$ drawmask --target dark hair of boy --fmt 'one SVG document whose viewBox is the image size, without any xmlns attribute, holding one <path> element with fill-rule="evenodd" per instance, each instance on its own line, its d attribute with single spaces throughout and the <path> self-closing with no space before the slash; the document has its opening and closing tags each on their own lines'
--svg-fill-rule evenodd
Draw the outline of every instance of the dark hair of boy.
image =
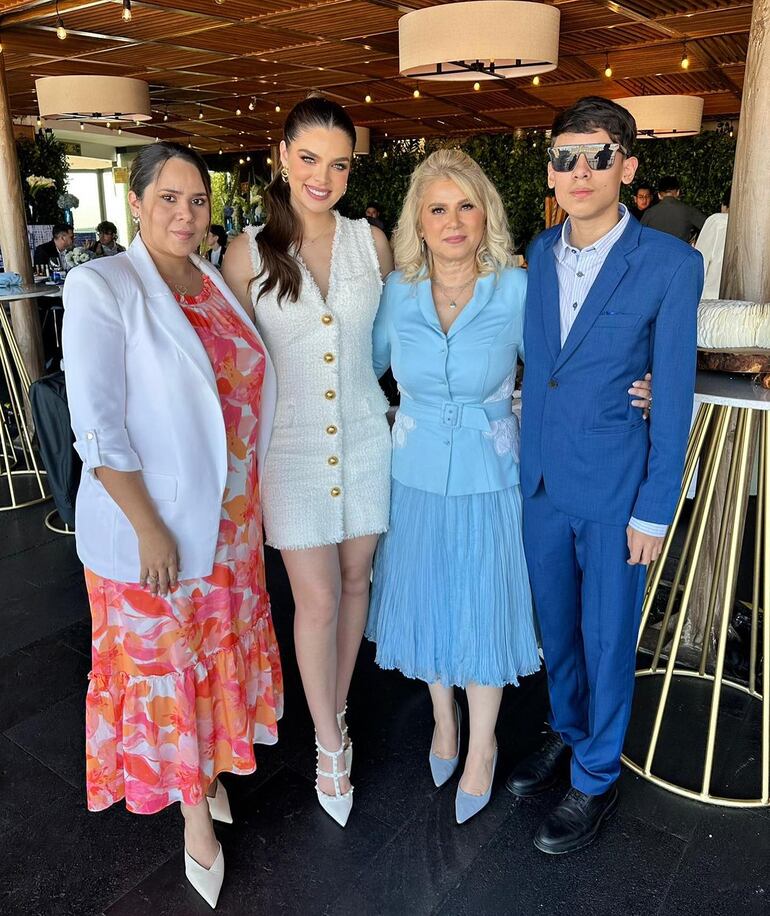
<svg viewBox="0 0 770 916">
<path fill-rule="evenodd" d="M 554 139 L 566 133 L 586 134 L 601 130 L 606 131 L 612 141 L 621 145 L 629 152 L 635 141 L 637 133 L 636 123 L 632 115 L 625 108 L 610 100 L 599 97 L 589 96 L 582 99 L 556 116 L 552 124 L 551 135 Z"/>
</svg>

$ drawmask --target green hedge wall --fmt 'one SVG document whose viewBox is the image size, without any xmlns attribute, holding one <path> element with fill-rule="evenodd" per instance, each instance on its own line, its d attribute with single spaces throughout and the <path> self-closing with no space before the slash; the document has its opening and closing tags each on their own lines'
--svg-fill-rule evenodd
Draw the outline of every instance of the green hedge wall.
<svg viewBox="0 0 770 916">
<path fill-rule="evenodd" d="M 547 138 L 541 130 L 514 134 L 481 134 L 463 140 L 386 141 L 374 144 L 370 156 L 356 157 L 341 210 L 348 216 L 361 217 L 369 201 L 376 201 L 381 207 L 384 222 L 390 231 L 395 225 L 412 170 L 431 152 L 446 146 L 462 148 L 479 163 L 497 187 L 507 211 L 515 244 L 525 246 L 544 226 L 544 198 L 548 192 L 546 180 Z M 655 184 L 664 175 L 674 174 L 681 180 L 684 198 L 707 214 L 718 211 L 722 194 L 731 181 L 736 140 L 714 132 L 706 132 L 694 138 L 638 142 L 635 152 L 640 160 L 638 176 Z M 630 203 L 631 191 L 624 189 L 623 199 Z"/>
</svg>

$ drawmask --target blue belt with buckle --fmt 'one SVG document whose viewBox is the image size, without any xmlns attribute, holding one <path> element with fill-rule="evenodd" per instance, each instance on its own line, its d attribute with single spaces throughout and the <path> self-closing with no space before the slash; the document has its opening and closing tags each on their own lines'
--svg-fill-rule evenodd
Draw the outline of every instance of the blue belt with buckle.
<svg viewBox="0 0 770 916">
<path fill-rule="evenodd" d="M 443 427 L 472 429 L 485 432 L 490 431 L 490 421 L 502 419 L 512 414 L 512 400 L 508 398 L 498 401 L 483 403 L 464 403 L 455 401 L 433 402 L 429 403 L 415 400 L 407 396 L 402 391 L 400 409 L 407 416 L 439 425 Z"/>
</svg>

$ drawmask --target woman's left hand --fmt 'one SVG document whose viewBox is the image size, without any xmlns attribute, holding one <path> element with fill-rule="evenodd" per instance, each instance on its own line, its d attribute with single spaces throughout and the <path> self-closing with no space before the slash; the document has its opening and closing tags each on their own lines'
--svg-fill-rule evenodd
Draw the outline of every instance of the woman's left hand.
<svg viewBox="0 0 770 916">
<path fill-rule="evenodd" d="M 651 373 L 647 373 L 643 380 L 638 380 L 634 381 L 628 393 L 636 398 L 632 402 L 632 406 L 643 409 L 643 415 L 646 420 L 649 416 L 652 403 L 652 377 Z"/>
</svg>

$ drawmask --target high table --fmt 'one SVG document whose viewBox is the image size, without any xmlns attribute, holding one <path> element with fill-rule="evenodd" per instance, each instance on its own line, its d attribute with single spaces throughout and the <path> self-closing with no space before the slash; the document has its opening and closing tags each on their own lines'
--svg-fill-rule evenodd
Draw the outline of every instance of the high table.
<svg viewBox="0 0 770 916">
<path fill-rule="evenodd" d="M 61 295 L 61 284 L 39 283 L 0 288 L 0 363 L 10 399 L 10 415 L 16 425 L 17 437 L 16 442 L 5 418 L 0 416 L 0 511 L 7 511 L 37 504 L 50 498 L 44 486 L 45 471 L 41 469 L 32 444 L 32 434 L 26 417 L 25 400 L 28 396 L 31 382 L 4 303 L 9 302 Z M 15 478 L 33 478 L 33 495 L 18 493 Z"/>
<path fill-rule="evenodd" d="M 660 686 L 652 728 L 637 762 L 626 755 L 622 760 L 637 774 L 675 793 L 715 805 L 770 806 L 770 391 L 754 386 L 750 378 L 711 372 L 698 372 L 695 400 L 699 407 L 689 438 L 681 495 L 660 558 L 649 571 L 640 630 L 640 640 L 658 596 L 667 597 L 658 640 L 649 665 L 636 671 L 636 678 L 653 678 Z M 751 612 L 750 661 L 746 684 L 724 676 L 729 627 L 734 614 L 738 573 L 752 470 L 758 468 L 756 525 Z M 731 691 L 739 691 L 760 707 L 757 725 L 749 729 L 751 746 L 746 752 L 747 762 L 759 761 L 756 780 L 749 792 L 742 791 L 738 797 L 715 794 L 712 789 L 717 741 L 730 741 L 730 729 L 738 728 L 738 720 L 725 715 Z M 699 665 L 681 659 L 683 628 L 695 609 L 691 602 L 697 577 L 705 577 L 708 602 L 697 609 L 702 643 Z M 699 787 L 676 776 L 655 774 L 656 752 L 693 762 L 697 758 Z M 693 694 L 685 690 L 672 699 L 676 687 L 687 679 L 693 679 L 709 693 L 702 715 L 692 703 Z M 663 568 L 677 534 L 684 533 L 684 542 L 672 582 L 662 583 Z M 713 521 L 719 524 L 713 568 L 704 570 L 706 532 Z M 697 468 L 700 477 L 688 523 L 683 521 L 683 508 Z M 715 494 L 724 487 L 723 509 L 717 518 Z M 678 730 L 683 721 L 706 733 L 694 738 L 689 729 Z M 680 747 L 663 747 L 661 733 Z M 734 429 L 732 453 L 728 455 L 729 434 Z M 709 661 L 709 646 L 716 645 L 714 658 Z M 636 710 L 629 731 L 634 731 Z"/>
</svg>

